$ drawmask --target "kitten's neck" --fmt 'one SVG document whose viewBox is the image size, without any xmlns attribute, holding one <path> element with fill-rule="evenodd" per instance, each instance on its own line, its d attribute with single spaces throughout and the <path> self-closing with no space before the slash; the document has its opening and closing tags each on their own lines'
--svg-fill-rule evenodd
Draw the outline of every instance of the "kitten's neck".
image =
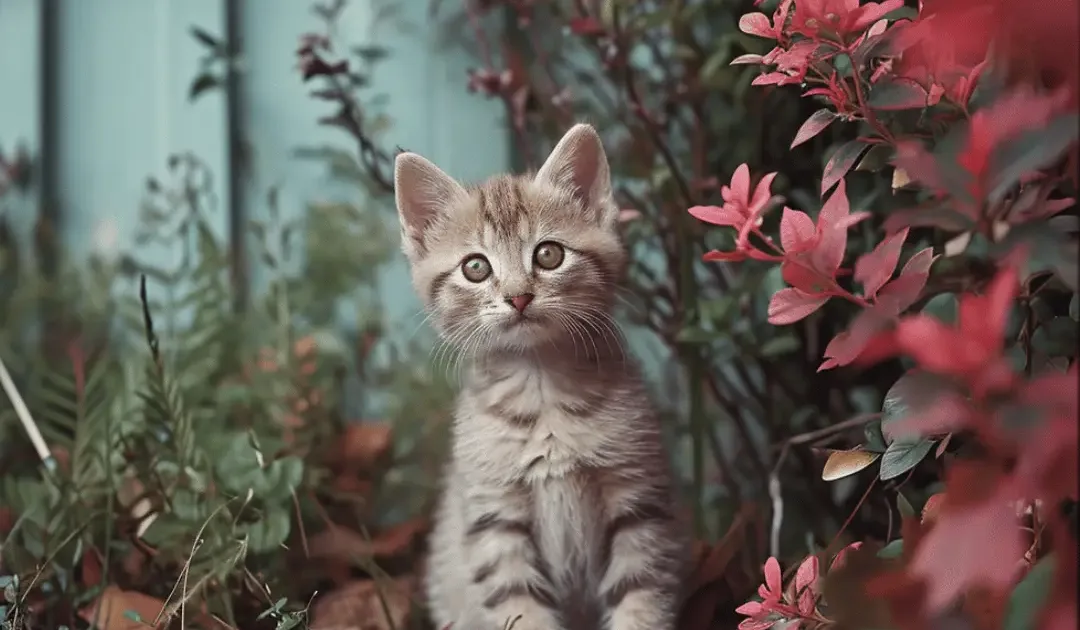
<svg viewBox="0 0 1080 630">
<path fill-rule="evenodd" d="M 626 354 L 622 337 L 616 331 L 584 338 L 567 339 L 526 350 L 496 349 L 476 356 L 473 361 L 478 368 L 484 369 L 493 368 L 497 369 L 530 368 L 544 372 L 552 372 L 569 376 L 577 372 L 589 372 L 594 373 L 598 370 L 621 369 L 626 363 Z"/>
</svg>

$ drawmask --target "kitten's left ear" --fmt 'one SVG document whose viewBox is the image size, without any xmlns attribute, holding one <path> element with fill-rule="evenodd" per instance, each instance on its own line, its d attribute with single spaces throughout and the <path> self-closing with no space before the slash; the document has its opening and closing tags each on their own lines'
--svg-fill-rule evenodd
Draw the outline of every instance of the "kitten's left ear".
<svg viewBox="0 0 1080 630">
<path fill-rule="evenodd" d="M 618 211 L 613 199 L 609 164 L 600 138 L 594 128 L 587 124 L 577 124 L 564 135 L 536 175 L 536 179 L 573 192 L 589 210 L 598 213 L 602 224 L 614 223 Z"/>
<path fill-rule="evenodd" d="M 432 163 L 417 154 L 405 152 L 398 155 L 394 163 L 394 178 L 395 198 L 404 238 L 402 243 L 406 254 L 410 256 L 423 251 L 425 234 L 432 224 L 436 223 L 451 203 L 467 194 L 462 186 Z"/>
</svg>

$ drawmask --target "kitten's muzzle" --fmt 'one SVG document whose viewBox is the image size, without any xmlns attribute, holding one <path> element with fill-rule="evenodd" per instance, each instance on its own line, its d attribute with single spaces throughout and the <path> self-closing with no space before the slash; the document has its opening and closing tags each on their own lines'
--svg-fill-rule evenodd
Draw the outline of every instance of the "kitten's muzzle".
<svg viewBox="0 0 1080 630">
<path fill-rule="evenodd" d="M 516 311 L 522 314 L 534 298 L 534 294 L 530 293 L 524 293 L 519 295 L 507 297 L 506 302 L 512 306 Z"/>
</svg>

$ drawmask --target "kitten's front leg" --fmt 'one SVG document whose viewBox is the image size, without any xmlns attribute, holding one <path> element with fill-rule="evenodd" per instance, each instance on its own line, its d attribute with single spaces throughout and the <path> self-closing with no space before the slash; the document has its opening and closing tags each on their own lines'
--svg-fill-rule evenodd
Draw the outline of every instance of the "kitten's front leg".
<svg viewBox="0 0 1080 630">
<path fill-rule="evenodd" d="M 609 630 L 673 630 L 681 601 L 681 591 L 686 565 L 687 540 L 673 512 L 673 506 L 665 488 L 636 488 L 630 487 L 609 493 L 609 518 L 605 534 L 605 569 L 599 590 L 602 604 L 606 607 L 606 625 Z"/>
<path fill-rule="evenodd" d="M 520 487 L 469 489 L 466 502 L 467 528 L 465 534 L 472 588 L 479 608 L 471 613 L 481 620 L 485 628 L 505 629 L 514 619 L 513 630 L 561 630 L 557 612 L 558 605 L 547 567 L 539 553 L 533 531 L 527 491 Z"/>
</svg>

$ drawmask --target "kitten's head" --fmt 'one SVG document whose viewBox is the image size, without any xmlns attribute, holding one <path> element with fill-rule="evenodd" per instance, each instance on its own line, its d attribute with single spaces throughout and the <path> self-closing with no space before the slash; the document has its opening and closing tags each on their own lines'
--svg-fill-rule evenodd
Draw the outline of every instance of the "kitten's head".
<svg viewBox="0 0 1080 630">
<path fill-rule="evenodd" d="M 400 154 L 395 161 L 396 202 L 401 221 L 403 248 L 410 263 L 413 283 L 439 333 L 451 343 L 471 350 L 526 349 L 562 340 L 588 344 L 584 337 L 596 337 L 611 330 L 609 315 L 618 281 L 626 262 L 626 253 L 617 230 L 618 209 L 613 199 L 608 162 L 597 133 L 590 125 L 578 124 L 567 132 L 535 176 L 497 176 L 477 187 L 465 188 L 423 157 L 409 153 Z"/>
</svg>

